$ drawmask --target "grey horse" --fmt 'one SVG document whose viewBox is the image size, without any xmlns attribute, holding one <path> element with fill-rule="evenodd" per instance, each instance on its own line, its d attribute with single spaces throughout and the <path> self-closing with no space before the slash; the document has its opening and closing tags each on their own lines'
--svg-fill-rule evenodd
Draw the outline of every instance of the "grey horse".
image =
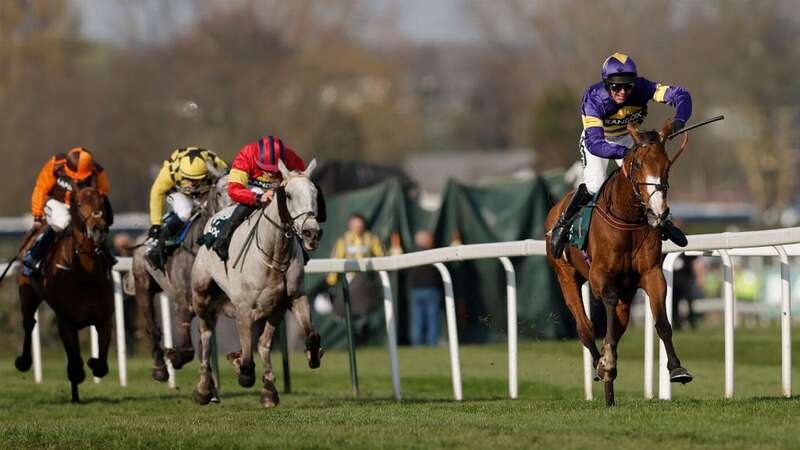
<svg viewBox="0 0 800 450">
<path fill-rule="evenodd" d="M 309 302 L 304 292 L 304 261 L 303 250 L 312 251 L 317 248 L 322 232 L 319 223 L 325 220 L 324 201 L 319 190 L 309 178 L 317 162 L 313 159 L 304 172 L 290 172 L 281 161 L 279 165 L 283 180 L 272 201 L 265 208 L 257 209 L 234 233 L 230 243 L 229 260 L 225 263 L 212 251 L 204 247 L 199 251 L 192 270 L 192 302 L 199 321 L 201 349 L 200 357 L 199 380 L 192 394 L 195 401 L 207 405 L 212 398 L 218 398 L 217 388 L 211 375 L 210 346 L 218 314 L 222 312 L 235 319 L 242 351 L 230 353 L 228 357 L 238 375 L 239 384 L 245 388 L 255 385 L 255 365 L 253 361 L 253 332 L 256 327 L 265 326 L 256 346 L 266 368 L 262 377 L 261 404 L 265 407 L 276 406 L 279 401 L 270 359 L 271 337 L 287 310 L 291 310 L 304 331 L 306 339 L 306 353 L 311 369 L 319 367 L 322 355 L 321 340 L 311 321 Z"/>
<path fill-rule="evenodd" d="M 154 364 L 152 371 L 153 379 L 163 382 L 167 381 L 169 377 L 164 358 L 165 354 L 175 369 L 180 369 L 194 357 L 190 331 L 194 314 L 191 302 L 190 286 L 191 268 L 200 246 L 197 241 L 211 216 L 232 203 L 227 191 L 227 176 L 209 164 L 209 170 L 217 179 L 205 197 L 199 200 L 196 215 L 181 245 L 175 251 L 165 266 L 164 272 L 153 269 L 145 257 L 148 247 L 140 243 L 134 252 L 132 270 L 138 307 L 145 318 L 148 333 L 151 343 L 151 352 Z M 177 339 L 175 348 L 161 349 L 161 339 L 163 333 L 156 320 L 157 308 L 154 302 L 155 295 L 162 291 L 176 304 Z"/>
</svg>

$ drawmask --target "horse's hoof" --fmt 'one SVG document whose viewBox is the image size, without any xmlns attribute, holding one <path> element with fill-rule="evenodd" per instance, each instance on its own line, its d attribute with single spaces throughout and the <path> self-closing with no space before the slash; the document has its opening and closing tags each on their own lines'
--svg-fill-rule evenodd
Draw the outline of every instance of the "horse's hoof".
<svg viewBox="0 0 800 450">
<path fill-rule="evenodd" d="M 94 376 L 98 378 L 101 378 L 108 374 L 109 368 L 107 362 L 99 359 L 93 358 L 88 358 L 87 364 L 90 368 Z"/>
<path fill-rule="evenodd" d="M 162 382 L 166 382 L 169 378 L 169 374 L 166 365 L 160 366 L 155 366 L 152 371 L 152 378 L 157 381 Z"/>
<path fill-rule="evenodd" d="M 197 403 L 201 405 L 208 405 L 211 401 L 213 396 L 211 392 L 204 394 L 200 393 L 196 387 L 192 390 L 192 399 Z M 219 401 L 219 399 L 216 400 Z"/>
<path fill-rule="evenodd" d="M 309 368 L 314 369 L 321 367 L 321 360 L 324 354 L 324 350 L 321 348 L 319 348 L 316 354 L 309 350 L 306 351 L 306 355 L 309 363 Z"/>
<path fill-rule="evenodd" d="M 15 361 L 15 366 L 18 371 L 22 372 L 26 372 L 31 368 L 32 364 L 32 359 L 30 356 L 24 357 L 26 356 L 18 356 Z"/>
<path fill-rule="evenodd" d="M 610 369 L 606 369 L 601 362 L 598 364 L 594 379 L 597 381 L 603 381 L 604 383 L 613 382 L 617 375 L 617 369 L 615 368 Z"/>
<path fill-rule="evenodd" d="M 256 379 L 254 370 L 250 373 L 240 373 L 238 379 L 240 386 L 247 388 L 252 387 L 255 383 Z"/>
<path fill-rule="evenodd" d="M 280 401 L 277 388 L 272 382 L 265 381 L 262 388 L 261 393 L 260 401 L 261 405 L 265 408 L 269 408 L 274 407 L 278 405 Z"/>
<path fill-rule="evenodd" d="M 682 367 L 678 367 L 670 371 L 670 381 L 673 383 L 678 383 L 685 384 L 690 382 L 693 380 L 693 376 L 688 372 L 688 370 Z"/>
</svg>

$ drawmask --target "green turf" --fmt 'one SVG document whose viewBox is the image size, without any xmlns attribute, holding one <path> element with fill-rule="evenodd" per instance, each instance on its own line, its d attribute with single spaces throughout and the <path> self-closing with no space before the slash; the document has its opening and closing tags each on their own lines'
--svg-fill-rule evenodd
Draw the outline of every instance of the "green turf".
<svg viewBox="0 0 800 450">
<path fill-rule="evenodd" d="M 697 376 L 693 384 L 673 387 L 673 402 L 642 400 L 642 335 L 634 330 L 620 344 L 620 375 L 617 382 L 617 406 L 608 410 L 599 401 L 582 401 L 581 355 L 577 342 L 524 343 L 520 349 L 520 399 L 507 401 L 507 359 L 504 345 L 461 348 L 465 402 L 453 402 L 447 348 L 400 350 L 403 402 L 392 401 L 388 356 L 383 348 L 361 349 L 358 354 L 362 397 L 351 399 L 346 352 L 326 353 L 321 370 L 309 371 L 300 352 L 292 355 L 294 394 L 283 396 L 279 407 L 264 411 L 258 403 L 258 388 L 240 389 L 229 367 L 223 366 L 222 403 L 204 407 L 193 404 L 189 395 L 196 378 L 197 362 L 179 372 L 177 392 L 149 379 L 149 364 L 143 357 L 129 360 L 129 388 L 119 388 L 115 368 L 99 386 L 87 381 L 80 388 L 85 404 L 71 405 L 61 353 L 49 353 L 45 361 L 45 383 L 35 387 L 30 373 L 18 374 L 13 367 L 12 345 L 0 350 L 0 378 L 5 386 L 0 401 L 0 448 L 185 448 L 208 447 L 322 448 L 631 448 L 800 448 L 800 400 L 780 398 L 780 354 L 778 329 L 736 331 L 736 400 L 724 400 L 721 330 L 676 334 L 676 344 L 685 365 Z M 800 388 L 800 339 L 794 338 L 794 384 Z M 602 397 L 602 387 L 595 383 L 595 397 Z"/>
</svg>

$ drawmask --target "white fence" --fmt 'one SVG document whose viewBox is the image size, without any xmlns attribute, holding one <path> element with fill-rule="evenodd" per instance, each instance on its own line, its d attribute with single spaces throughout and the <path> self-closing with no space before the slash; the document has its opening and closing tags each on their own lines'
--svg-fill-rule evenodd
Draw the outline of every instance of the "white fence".
<svg viewBox="0 0 800 450">
<path fill-rule="evenodd" d="M 455 309 L 451 279 L 444 262 L 497 258 L 505 268 L 507 276 L 509 397 L 513 399 L 518 395 L 516 287 L 514 269 L 508 258 L 545 254 L 545 241 L 526 240 L 520 241 L 456 246 L 394 256 L 359 259 L 311 259 L 305 269 L 310 273 L 378 271 L 383 284 L 385 314 L 394 394 L 397 399 L 401 398 L 395 317 L 396 309 L 387 272 L 425 265 L 435 265 L 441 275 L 445 291 L 445 302 L 454 396 L 456 400 L 463 400 Z M 782 364 L 782 390 L 784 396 L 791 397 L 791 307 L 788 256 L 800 255 L 800 227 L 751 232 L 692 235 L 686 248 L 681 249 L 668 242 L 664 246 L 664 252 L 668 254 L 664 261 L 664 269 L 667 286 L 666 310 L 671 314 L 672 294 L 672 264 L 681 252 L 721 257 L 723 261 L 724 282 L 725 398 L 733 397 L 734 327 L 734 313 L 736 306 L 733 285 L 734 263 L 730 256 L 778 256 L 781 266 L 782 307 L 781 328 Z M 648 305 L 646 314 L 644 394 L 646 398 L 653 398 L 653 322 Z M 124 335 L 119 279 L 118 274 L 115 278 L 118 355 L 121 385 L 126 385 Z M 671 394 L 663 343 L 659 355 L 659 399 L 669 399 Z M 591 359 L 584 348 L 584 370 L 586 398 L 592 399 L 592 374 Z M 38 382 L 42 381 L 40 352 L 37 347 L 34 351 L 34 368 Z M 122 259 L 115 270 L 120 271 L 130 270 L 130 259 Z M 584 306 L 588 308 L 588 289 L 584 286 Z M 38 347 L 38 326 L 34 336 L 34 344 Z M 537 301 L 534 297 L 525 301 Z"/>
</svg>

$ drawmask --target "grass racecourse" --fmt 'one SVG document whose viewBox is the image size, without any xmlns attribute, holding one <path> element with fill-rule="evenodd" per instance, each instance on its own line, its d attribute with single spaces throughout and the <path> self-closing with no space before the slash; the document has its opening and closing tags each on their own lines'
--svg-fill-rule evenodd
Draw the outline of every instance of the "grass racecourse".
<svg viewBox="0 0 800 450">
<path fill-rule="evenodd" d="M 110 375 L 98 386 L 89 379 L 81 385 L 82 405 L 70 404 L 63 354 L 50 348 L 46 355 L 43 385 L 35 386 L 30 373 L 20 374 L 12 367 L 16 342 L 0 349 L 0 378 L 4 390 L 0 400 L 0 448 L 336 448 L 542 448 L 549 449 L 578 448 L 626 449 L 737 448 L 757 449 L 800 448 L 800 398 L 780 398 L 780 346 L 778 329 L 736 330 L 735 400 L 723 400 L 723 344 L 721 330 L 676 333 L 676 345 L 686 367 L 696 376 L 694 383 L 673 388 L 673 402 L 642 399 L 642 330 L 632 330 L 620 344 L 620 375 L 617 381 L 617 406 L 607 410 L 602 403 L 602 385 L 595 383 L 595 401 L 582 401 L 581 354 L 578 342 L 523 343 L 520 349 L 520 399 L 507 400 L 507 359 L 505 345 L 467 346 L 461 349 L 465 402 L 453 402 L 447 347 L 428 349 L 402 348 L 400 354 L 403 402 L 392 400 L 388 356 L 384 347 L 358 350 L 361 399 L 351 399 L 347 355 L 343 352 L 327 352 L 321 370 L 309 371 L 301 353 L 292 354 L 293 395 L 283 395 L 279 407 L 264 411 L 258 403 L 258 387 L 240 389 L 229 366 L 222 359 L 222 403 L 203 407 L 194 404 L 189 396 L 196 377 L 196 360 L 178 373 L 179 391 L 149 380 L 149 362 L 140 356 L 129 360 L 129 388 L 119 388 L 114 360 Z M 794 329 L 794 392 L 800 392 L 800 333 Z M 282 390 L 280 359 L 276 353 L 278 385 Z"/>
</svg>

